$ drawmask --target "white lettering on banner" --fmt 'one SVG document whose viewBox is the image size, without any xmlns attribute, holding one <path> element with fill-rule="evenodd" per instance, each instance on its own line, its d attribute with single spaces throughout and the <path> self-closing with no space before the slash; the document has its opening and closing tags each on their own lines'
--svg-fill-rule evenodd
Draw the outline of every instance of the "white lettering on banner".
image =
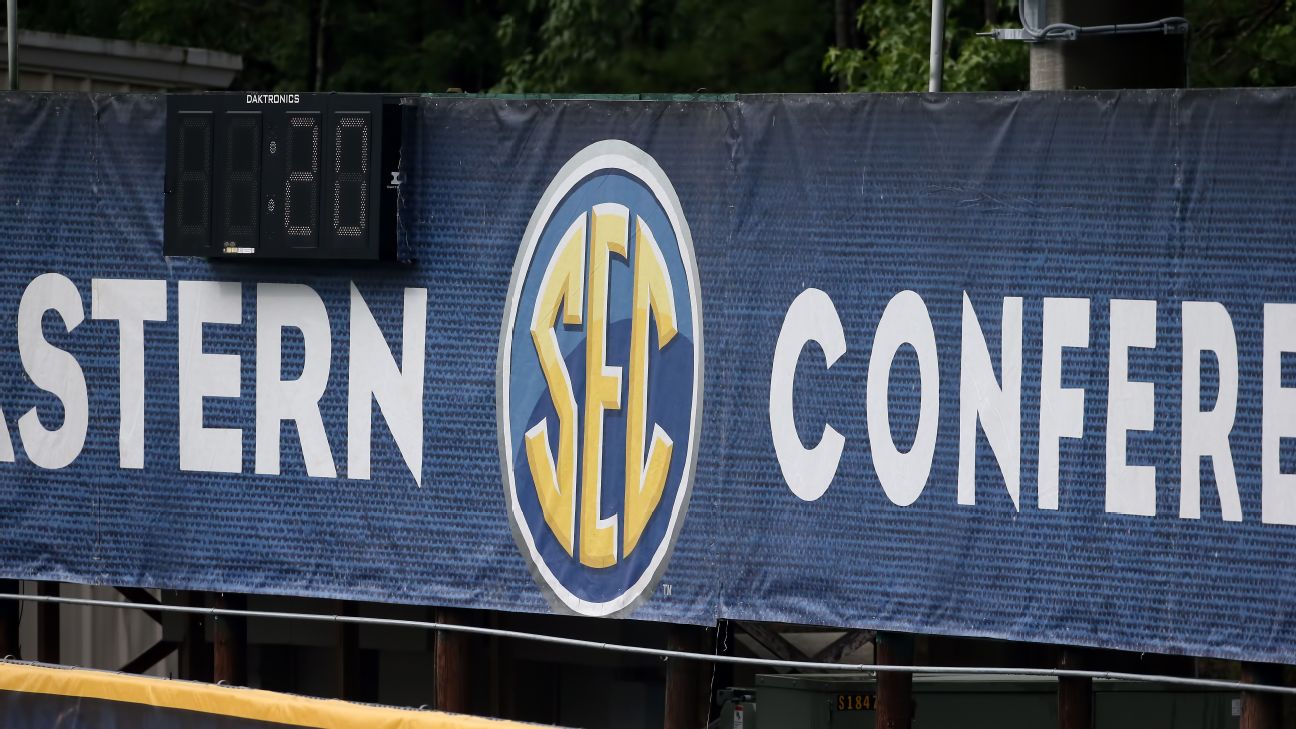
<svg viewBox="0 0 1296 729">
<path fill-rule="evenodd" d="M 334 478 L 338 473 L 320 405 L 328 387 L 333 356 L 333 331 L 325 301 L 314 288 L 298 283 L 257 283 L 255 307 L 255 473 L 280 475 L 282 423 L 293 422 L 308 476 Z M 405 288 L 402 332 L 400 365 L 359 290 L 351 283 L 347 434 L 348 478 L 369 479 L 373 403 L 377 404 L 416 485 L 422 481 L 427 290 L 422 288 Z M 235 353 L 206 351 L 209 338 L 222 338 L 206 326 L 238 327 L 243 324 L 243 286 L 238 282 L 178 281 L 177 286 L 177 387 L 179 466 L 182 471 L 243 473 L 243 428 L 208 426 L 204 419 L 208 398 L 239 399 L 242 395 L 242 355 Z M 18 420 L 19 435 L 29 460 L 38 467 L 57 470 L 73 463 L 85 446 L 89 424 L 89 387 L 78 359 L 46 340 L 43 327 L 47 312 L 56 313 L 69 334 L 86 318 L 81 295 L 74 283 L 59 273 L 46 273 L 32 280 L 21 295 L 16 322 L 20 360 L 32 384 L 56 396 L 63 407 L 62 424 L 47 429 L 51 416 L 44 406 L 33 407 Z M 90 279 L 92 319 L 116 322 L 118 341 L 118 466 L 124 469 L 145 468 L 145 405 L 147 394 L 145 322 L 168 321 L 168 284 L 166 280 Z M 303 344 L 302 369 L 296 378 L 283 379 L 285 329 L 300 331 Z M 7 423 L 0 411 L 0 463 L 16 460 Z M 244 339 L 226 329 L 223 338 Z"/>
<path fill-rule="evenodd" d="M 933 465 L 939 406 L 939 377 L 934 330 L 923 299 L 914 291 L 903 291 L 890 300 L 876 327 L 867 375 L 865 412 L 872 458 L 879 485 L 893 504 L 908 507 L 921 496 Z M 1223 521 L 1241 522 L 1243 514 L 1230 440 L 1237 412 L 1240 382 L 1238 344 L 1230 313 L 1218 302 L 1182 302 L 1180 519 L 1200 519 L 1200 470 L 1203 457 L 1211 459 Z M 1022 433 L 1020 429 L 1023 299 L 1004 297 L 1000 341 L 1000 378 L 996 378 L 987 342 L 968 293 L 963 293 L 960 369 L 958 504 L 976 505 L 976 429 L 979 424 L 1003 474 L 1005 487 L 1019 511 Z M 828 369 L 847 351 L 846 335 L 832 298 L 819 289 L 804 289 L 788 307 L 775 348 L 771 370 L 769 414 L 774 450 L 786 483 L 797 497 L 810 502 L 823 496 L 837 474 L 849 438 L 825 423 L 817 446 L 805 449 L 795 428 L 795 375 L 801 352 L 810 341 L 821 345 Z M 1110 299 L 1105 456 L 1105 511 L 1140 516 L 1156 516 L 1156 467 L 1128 463 L 1128 434 L 1132 431 L 1152 432 L 1155 424 L 1155 384 L 1130 379 L 1130 349 L 1157 350 L 1157 301 Z M 1060 440 L 1084 437 L 1086 393 L 1082 387 L 1063 387 L 1063 350 L 1090 347 L 1090 299 L 1044 297 L 1042 304 L 1038 450 L 1038 509 L 1059 509 Z M 1296 387 L 1282 387 L 1282 356 L 1296 351 L 1296 303 L 1264 305 L 1262 522 L 1296 525 L 1296 473 L 1284 473 L 1279 459 L 1284 439 L 1296 439 Z M 888 394 L 895 353 L 907 343 L 918 354 L 920 380 L 919 422 L 913 446 L 903 454 L 896 447 L 890 431 Z M 1208 351 L 1218 364 L 1219 381 L 1214 406 L 1202 408 L 1202 357 Z"/>
<path fill-rule="evenodd" d="M 119 466 L 124 469 L 142 469 L 144 465 L 145 439 L 144 435 L 145 409 L 145 321 L 167 321 L 167 295 L 166 282 L 162 280 L 91 279 L 91 317 L 97 320 L 115 320 L 118 324 L 119 356 Z"/>
<path fill-rule="evenodd" d="M 18 311 L 18 343 L 21 361 L 29 379 L 38 387 L 56 395 L 63 405 L 63 421 L 59 427 L 51 430 L 44 427 L 35 406 L 21 417 L 18 424 L 23 446 L 32 463 L 46 469 L 64 468 L 75 460 L 83 448 L 87 433 L 89 410 L 87 387 L 82 368 L 73 355 L 50 344 L 44 337 L 42 323 L 45 313 L 52 310 L 59 315 L 67 332 L 71 332 L 84 321 L 84 309 L 81 294 L 69 279 L 58 273 L 45 273 L 33 279 L 22 295 Z M 6 451 L 12 460 L 11 443 Z"/>
<path fill-rule="evenodd" d="M 958 503 L 968 505 L 975 504 L 976 429 L 979 421 L 998 463 L 1014 507 L 1020 511 L 1020 411 L 1023 303 L 1021 297 L 1006 297 L 1002 303 L 1001 358 L 1002 386 L 996 381 L 987 344 L 968 295 L 964 291 L 963 299 L 960 401 L 960 421 Z"/>
<path fill-rule="evenodd" d="M 1110 300 L 1110 348 L 1106 451 L 1106 511 L 1132 515 L 1155 516 L 1156 509 L 1155 467 L 1129 465 L 1127 461 L 1127 431 L 1152 431 L 1154 426 L 1154 385 L 1149 382 L 1132 382 L 1128 378 L 1129 348 L 1151 349 L 1156 347 L 1156 301 Z"/>
<path fill-rule="evenodd" d="M 1057 510 L 1059 503 L 1059 450 L 1061 437 L 1076 439 L 1083 438 L 1085 391 L 1081 388 L 1065 388 L 1061 387 L 1062 355 L 1063 348 L 1088 348 L 1090 305 L 1089 299 L 1066 298 L 1044 298 L 1043 309 L 1038 470 L 1038 505 L 1040 509 Z"/>
<path fill-rule="evenodd" d="M 372 405 L 376 399 L 403 458 L 417 484 L 421 486 L 424 424 L 423 420 L 424 368 L 427 310 L 427 290 L 422 288 L 405 288 L 400 367 L 396 365 L 393 355 L 368 306 L 355 285 L 350 286 L 350 354 L 348 378 L 348 478 L 367 480 L 370 476 Z"/>
<path fill-rule="evenodd" d="M 235 428 L 204 427 L 204 397 L 238 398 L 241 390 L 240 356 L 236 354 L 212 354 L 203 351 L 204 323 L 238 325 L 242 322 L 241 284 L 228 282 L 182 281 L 178 283 L 178 357 L 180 470 L 234 473 L 242 472 L 242 430 Z"/>
<path fill-rule="evenodd" d="M 15 455 L 11 437 L 4 413 L 0 409 L 0 462 L 11 463 L 15 461 Z"/>
<path fill-rule="evenodd" d="M 770 424 L 776 454 L 784 478 L 792 492 L 803 500 L 814 501 L 824 493 L 835 476 L 846 439 L 830 425 L 824 424 L 818 445 L 808 449 L 803 446 L 795 426 L 793 396 L 796 368 L 800 355 L 806 344 L 816 342 L 824 353 L 826 369 L 830 369 L 846 351 L 845 335 L 837 311 L 828 295 L 819 289 L 806 289 L 793 302 L 789 308 L 777 340 L 771 377 L 769 406 Z"/>
<path fill-rule="evenodd" d="M 1216 302 L 1182 302 L 1182 348 L 1181 471 L 1180 518 L 1200 519 L 1200 467 L 1202 458 L 1209 457 L 1212 462 L 1223 520 L 1236 522 L 1243 521 L 1229 437 L 1233 428 L 1238 396 L 1238 359 L 1236 338 L 1231 318 L 1223 305 Z M 1201 354 L 1212 351 L 1218 366 L 1219 382 L 1214 408 L 1208 412 L 1201 409 Z"/>
<path fill-rule="evenodd" d="M 329 386 L 335 343 L 329 312 L 319 291 L 302 283 L 255 283 L 255 474 L 281 475 L 283 422 L 293 422 L 307 475 L 331 479 L 340 475 L 321 407 Z M 906 289 L 890 299 L 874 330 L 863 395 L 868 445 L 878 486 L 898 507 L 913 505 L 924 493 L 934 464 L 941 405 L 937 338 L 926 302 L 917 292 Z M 346 478 L 370 479 L 375 404 L 416 486 L 422 485 L 428 296 L 425 288 L 404 288 L 400 336 L 385 337 L 359 288 L 351 283 L 347 377 Z M 1238 339 L 1230 312 L 1218 301 L 1180 301 L 1179 518 L 1201 519 L 1201 473 L 1208 458 L 1223 522 L 1244 521 L 1237 468 L 1231 444 L 1242 386 Z M 224 473 L 243 473 L 243 427 L 206 425 L 203 417 L 207 398 L 241 398 L 242 355 L 207 350 L 220 328 L 244 326 L 242 283 L 179 280 L 176 298 L 180 470 Z M 959 402 L 957 504 L 975 507 L 978 428 L 984 433 L 1015 509 L 1022 509 L 1022 433 L 1023 298 L 1002 297 L 998 373 L 969 291 L 962 294 Z M 75 340 L 86 314 L 78 286 L 60 273 L 45 273 L 33 279 L 22 292 L 16 319 L 19 359 L 32 385 L 56 397 L 63 416 L 57 428 L 49 428 L 59 409 L 37 404 L 17 419 L 19 440 L 32 465 L 54 470 L 73 464 L 87 445 L 91 384 L 74 354 L 45 338 L 47 313 Z M 812 342 L 820 348 L 828 371 L 848 352 L 847 332 L 829 294 L 807 287 L 787 307 L 771 360 L 768 411 L 773 452 L 789 490 L 804 502 L 820 499 L 835 480 L 852 439 L 825 421 L 816 444 L 807 448 L 796 431 L 796 372 L 802 354 Z M 1109 299 L 1105 452 L 1105 510 L 1115 515 L 1157 515 L 1157 467 L 1128 462 L 1130 432 L 1151 432 L 1156 424 L 1156 384 L 1130 377 L 1131 350 L 1160 351 L 1156 300 Z M 143 469 L 146 462 L 146 322 L 168 322 L 168 284 L 165 280 L 90 279 L 90 318 L 116 323 L 118 366 L 118 463 L 122 469 Z M 1081 439 L 1085 434 L 1086 391 L 1063 385 L 1064 351 L 1090 347 L 1090 299 L 1045 297 L 1041 302 L 1037 508 L 1058 510 L 1061 439 Z M 1283 471 L 1282 446 L 1296 436 L 1296 387 L 1283 387 L 1283 356 L 1296 356 L 1296 304 L 1267 303 L 1263 307 L 1263 350 L 1259 517 L 1264 524 L 1296 525 L 1296 474 Z M 917 353 L 920 397 L 914 444 L 902 453 L 891 437 L 889 387 L 896 353 L 907 344 Z M 286 329 L 300 331 L 303 353 L 300 374 L 285 380 L 283 342 Z M 1213 360 L 1219 376 L 1212 407 L 1204 407 L 1203 363 Z M 15 447 L 0 411 L 0 463 L 15 461 Z M 589 366 L 612 381 L 616 368 L 594 359 Z M 244 336 L 225 330 L 223 338 L 243 342 Z"/>
<path fill-rule="evenodd" d="M 1284 388 L 1282 382 L 1282 354 L 1296 352 L 1296 304 L 1264 304 L 1264 317 L 1262 412 L 1262 523 L 1296 525 L 1296 474 L 1284 473 L 1281 466 L 1281 446 L 1284 439 L 1296 438 L 1296 388 Z"/>
<path fill-rule="evenodd" d="M 916 292 L 907 290 L 896 294 L 887 305 L 876 330 L 868 371 L 866 398 L 867 423 L 874 466 L 883 489 L 892 502 L 902 507 L 915 502 L 924 489 L 933 463 L 939 415 L 939 376 L 935 335 L 925 302 Z M 889 389 L 890 373 L 895 354 L 904 343 L 912 346 L 918 355 L 920 375 L 920 395 L 919 420 L 913 444 L 908 452 L 900 452 L 893 442 L 889 419 Z"/>
<path fill-rule="evenodd" d="M 278 476 L 280 469 L 281 422 L 290 420 L 295 423 L 307 472 L 309 476 L 333 478 L 337 475 L 319 406 L 328 383 L 332 351 L 331 330 L 324 302 L 313 288 L 299 284 L 257 284 L 256 431 L 256 473 Z M 301 332 L 304 347 L 304 360 L 300 376 L 292 380 L 282 380 L 282 341 L 284 328 L 294 328 Z"/>
</svg>

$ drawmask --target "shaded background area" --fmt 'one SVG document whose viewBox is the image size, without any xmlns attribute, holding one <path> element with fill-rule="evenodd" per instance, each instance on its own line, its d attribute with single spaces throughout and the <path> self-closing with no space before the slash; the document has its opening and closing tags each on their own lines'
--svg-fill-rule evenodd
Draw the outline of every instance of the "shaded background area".
<svg viewBox="0 0 1296 729">
<path fill-rule="evenodd" d="M 926 89 L 930 3 L 912 0 L 443 0 L 378 4 L 363 0 L 27 0 L 20 3 L 20 28 L 212 49 L 243 55 L 244 68 L 233 84 L 235 89 L 422 92 L 460 89 L 471 92 L 747 92 L 910 91 Z M 1194 27 L 1189 42 L 1189 76 L 1193 87 L 1296 85 L 1296 0 L 1185 0 L 1184 12 Z M 1018 25 L 1015 0 L 950 0 L 947 33 L 946 89 L 953 90 L 1016 90 L 1028 87 L 1027 44 L 995 41 L 974 34 L 991 26 Z"/>
</svg>

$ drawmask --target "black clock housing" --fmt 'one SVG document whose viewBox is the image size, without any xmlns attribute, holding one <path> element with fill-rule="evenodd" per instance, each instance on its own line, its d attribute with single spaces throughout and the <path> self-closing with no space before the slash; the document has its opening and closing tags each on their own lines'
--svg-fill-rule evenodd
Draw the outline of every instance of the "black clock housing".
<svg viewBox="0 0 1296 729">
<path fill-rule="evenodd" d="M 401 97 L 377 94 L 212 92 L 168 95 L 164 254 L 169 256 L 341 260 L 393 260 L 396 256 L 396 222 L 402 118 Z"/>
</svg>

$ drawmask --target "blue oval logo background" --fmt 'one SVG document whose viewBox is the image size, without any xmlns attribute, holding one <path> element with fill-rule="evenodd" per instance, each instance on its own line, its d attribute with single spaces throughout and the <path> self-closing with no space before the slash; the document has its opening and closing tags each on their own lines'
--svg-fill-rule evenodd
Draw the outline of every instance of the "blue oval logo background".
<svg viewBox="0 0 1296 729">
<path fill-rule="evenodd" d="M 506 490 L 519 543 L 541 581 L 563 605 L 583 614 L 608 614 L 632 606 L 660 576 L 675 535 L 682 523 L 694 467 L 701 398 L 701 374 L 695 262 L 682 213 L 676 206 L 674 225 L 666 205 L 679 206 L 668 183 L 647 154 L 624 142 L 602 142 L 576 155 L 555 179 L 533 218 L 527 239 L 534 239 L 529 258 L 525 238 L 515 273 L 502 339 L 500 419 Z M 608 567 L 591 567 L 580 563 L 582 493 L 586 486 L 579 456 L 584 450 L 587 317 L 577 326 L 564 325 L 560 315 L 554 329 L 577 404 L 576 530 L 574 556 L 569 554 L 545 521 L 527 456 L 523 434 L 546 418 L 550 452 L 559 453 L 558 415 L 529 330 L 545 271 L 573 222 L 606 202 L 626 206 L 631 221 L 627 257 L 609 255 L 605 366 L 621 368 L 621 407 L 603 412 L 601 516 L 617 518 L 616 562 Z M 647 376 L 646 441 L 659 426 L 673 440 L 673 450 L 662 494 L 632 552 L 623 553 L 626 437 L 634 259 L 642 250 L 633 224 L 637 217 L 649 228 L 668 272 L 678 331 L 660 350 L 656 322 L 650 320 Z M 589 293 L 589 225 L 586 229 L 585 294 Z M 630 171 L 647 160 L 647 180 Z M 599 160 L 614 162 L 621 155 L 634 164 L 605 166 Z M 667 201 L 660 200 L 649 181 L 666 190 Z M 542 212 L 554 195 L 561 195 L 548 216 Z M 582 170 L 579 160 L 592 158 L 596 169 Z"/>
</svg>

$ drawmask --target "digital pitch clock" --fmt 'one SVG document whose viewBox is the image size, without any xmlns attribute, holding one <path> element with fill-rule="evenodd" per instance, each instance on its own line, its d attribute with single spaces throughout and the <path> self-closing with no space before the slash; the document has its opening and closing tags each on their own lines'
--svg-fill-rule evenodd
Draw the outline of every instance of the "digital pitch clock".
<svg viewBox="0 0 1296 729">
<path fill-rule="evenodd" d="M 402 121 L 401 96 L 323 93 L 237 93 L 168 94 L 164 254 L 170 256 L 342 260 L 390 260 L 396 258 L 396 218 Z"/>
</svg>

